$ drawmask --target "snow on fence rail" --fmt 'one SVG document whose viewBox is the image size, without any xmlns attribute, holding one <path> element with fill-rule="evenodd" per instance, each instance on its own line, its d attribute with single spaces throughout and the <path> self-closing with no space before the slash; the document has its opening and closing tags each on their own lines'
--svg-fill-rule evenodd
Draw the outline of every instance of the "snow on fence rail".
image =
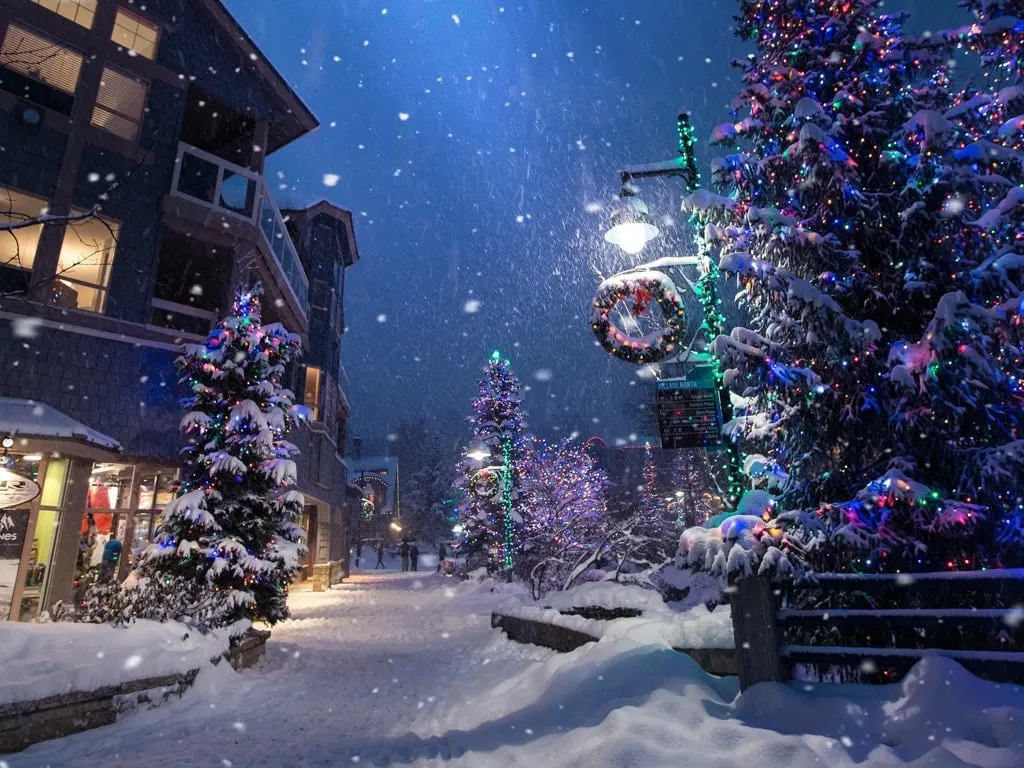
<svg viewBox="0 0 1024 768">
<path fill-rule="evenodd" d="M 923 656 L 943 656 L 954 659 L 977 676 L 997 681 L 1024 683 L 1024 568 L 998 571 L 952 572 L 905 575 L 820 574 L 809 582 L 776 587 L 762 577 L 742 579 L 734 585 L 730 598 L 742 689 L 757 682 L 790 679 L 794 665 L 831 666 L 859 669 L 862 681 L 886 681 L 903 674 Z M 974 608 L 942 607 L 939 603 L 974 599 L 982 595 L 999 606 Z M 897 608 L 854 608 L 826 604 L 838 601 L 901 606 Z M 821 643 L 793 642 L 793 637 L 809 631 L 827 635 Z M 830 645 L 828 635 L 836 636 L 841 630 L 844 640 L 856 634 L 856 644 Z"/>
</svg>

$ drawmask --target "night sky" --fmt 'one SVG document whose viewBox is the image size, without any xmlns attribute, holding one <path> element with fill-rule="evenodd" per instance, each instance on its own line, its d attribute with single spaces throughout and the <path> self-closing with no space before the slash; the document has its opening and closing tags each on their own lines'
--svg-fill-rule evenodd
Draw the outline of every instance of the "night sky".
<svg viewBox="0 0 1024 768">
<path fill-rule="evenodd" d="M 748 52 L 728 31 L 736 0 L 508 0 L 226 0 L 228 7 L 322 122 L 319 130 L 269 158 L 267 173 L 281 205 L 305 205 L 324 198 L 353 211 L 361 261 L 348 271 L 345 295 L 347 329 L 342 348 L 353 409 L 352 432 L 377 445 L 403 420 L 432 414 L 455 421 L 467 413 L 481 368 L 496 347 L 509 357 L 528 390 L 525 396 L 533 431 L 546 436 L 600 434 L 610 442 L 638 437 L 628 404 L 637 400 L 637 368 L 611 358 L 596 345 L 587 321 L 590 299 L 601 278 L 631 263 L 602 240 L 608 205 L 617 194 L 619 165 L 668 159 L 675 155 L 675 114 L 681 106 L 693 112 L 702 172 L 707 170 L 707 138 L 714 125 L 726 121 L 738 78 L 729 61 Z M 646 182 L 641 192 L 665 234 L 640 260 L 678 253 L 686 244 L 685 222 L 679 219 L 680 182 Z M 915 12 L 918 29 L 964 23 L 954 0 L 891 0 L 887 6 Z"/>
</svg>

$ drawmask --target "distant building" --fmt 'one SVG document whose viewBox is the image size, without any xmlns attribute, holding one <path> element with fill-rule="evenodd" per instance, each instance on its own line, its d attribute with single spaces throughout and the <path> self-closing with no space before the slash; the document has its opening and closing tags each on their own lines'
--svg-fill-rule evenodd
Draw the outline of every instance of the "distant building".
<svg viewBox="0 0 1024 768">
<path fill-rule="evenodd" d="M 395 537 L 399 532 L 394 526 L 401 526 L 401 513 L 399 492 L 399 466 L 397 457 L 377 456 L 362 456 L 362 439 L 356 438 L 353 442 L 353 450 L 349 462 L 349 475 L 351 484 L 358 488 L 361 496 L 361 502 L 358 512 L 358 527 L 353 529 L 357 535 L 353 543 L 357 546 Z"/>
<path fill-rule="evenodd" d="M 122 540 L 121 575 L 160 525 L 160 509 L 174 494 L 182 438 L 174 357 L 181 341 L 200 341 L 230 305 L 233 289 L 244 281 L 262 280 L 266 322 L 278 321 L 304 337 L 307 358 L 290 372 L 292 389 L 315 411 L 312 426 L 298 429 L 300 490 L 307 494 L 304 521 L 311 549 L 306 572 L 319 588 L 340 577 L 351 496 L 343 453 L 349 410 L 339 349 L 345 269 L 358 260 L 351 214 L 326 203 L 290 213 L 277 207 L 264 174 L 265 157 L 316 129 L 316 118 L 218 0 L 0 0 L 0 223 L 25 220 L 45 210 L 58 220 L 19 228 L 0 237 L 0 394 L 1 482 L 16 475 L 41 485 L 41 495 L 2 510 L 11 527 L 0 549 L 0 618 L 30 619 L 56 601 L 70 598 L 74 582 L 97 565 L 105 538 Z"/>
</svg>

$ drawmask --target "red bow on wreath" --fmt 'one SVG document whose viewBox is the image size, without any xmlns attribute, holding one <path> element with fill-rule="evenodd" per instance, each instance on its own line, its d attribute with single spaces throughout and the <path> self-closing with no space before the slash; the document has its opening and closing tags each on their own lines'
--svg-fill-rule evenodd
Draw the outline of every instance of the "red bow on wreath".
<svg viewBox="0 0 1024 768">
<path fill-rule="evenodd" d="M 639 287 L 635 289 L 633 296 L 633 303 L 632 314 L 636 317 L 643 316 L 648 310 L 649 306 L 653 299 L 651 292 L 646 287 Z"/>
</svg>

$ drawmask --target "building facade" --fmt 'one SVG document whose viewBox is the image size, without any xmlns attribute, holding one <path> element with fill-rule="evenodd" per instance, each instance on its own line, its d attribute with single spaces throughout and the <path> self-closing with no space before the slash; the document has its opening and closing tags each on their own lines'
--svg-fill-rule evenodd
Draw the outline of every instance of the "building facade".
<svg viewBox="0 0 1024 768">
<path fill-rule="evenodd" d="M 98 563 L 105 539 L 117 538 L 124 547 L 118 570 L 124 574 L 160 524 L 160 508 L 173 496 L 182 441 L 174 358 L 182 341 L 199 342 L 229 307 L 235 287 L 259 279 L 265 288 L 265 322 L 278 321 L 303 336 L 306 358 L 291 372 L 293 387 L 315 414 L 312 423 L 291 438 L 299 447 L 300 489 L 308 496 L 304 517 L 310 548 L 305 575 L 317 577 L 320 588 L 338 576 L 351 500 L 343 449 L 348 410 L 339 348 L 345 270 L 358 260 L 351 215 L 326 203 L 290 213 L 277 207 L 263 174 L 266 156 L 317 128 L 312 114 L 218 0 L 0 0 L 0 228 L 0 352 L 0 502 L 7 482 L 33 481 L 42 491 L 29 502 L 9 498 L 0 519 L 0 618 L 27 619 L 73 594 L 74 585 Z"/>
</svg>

